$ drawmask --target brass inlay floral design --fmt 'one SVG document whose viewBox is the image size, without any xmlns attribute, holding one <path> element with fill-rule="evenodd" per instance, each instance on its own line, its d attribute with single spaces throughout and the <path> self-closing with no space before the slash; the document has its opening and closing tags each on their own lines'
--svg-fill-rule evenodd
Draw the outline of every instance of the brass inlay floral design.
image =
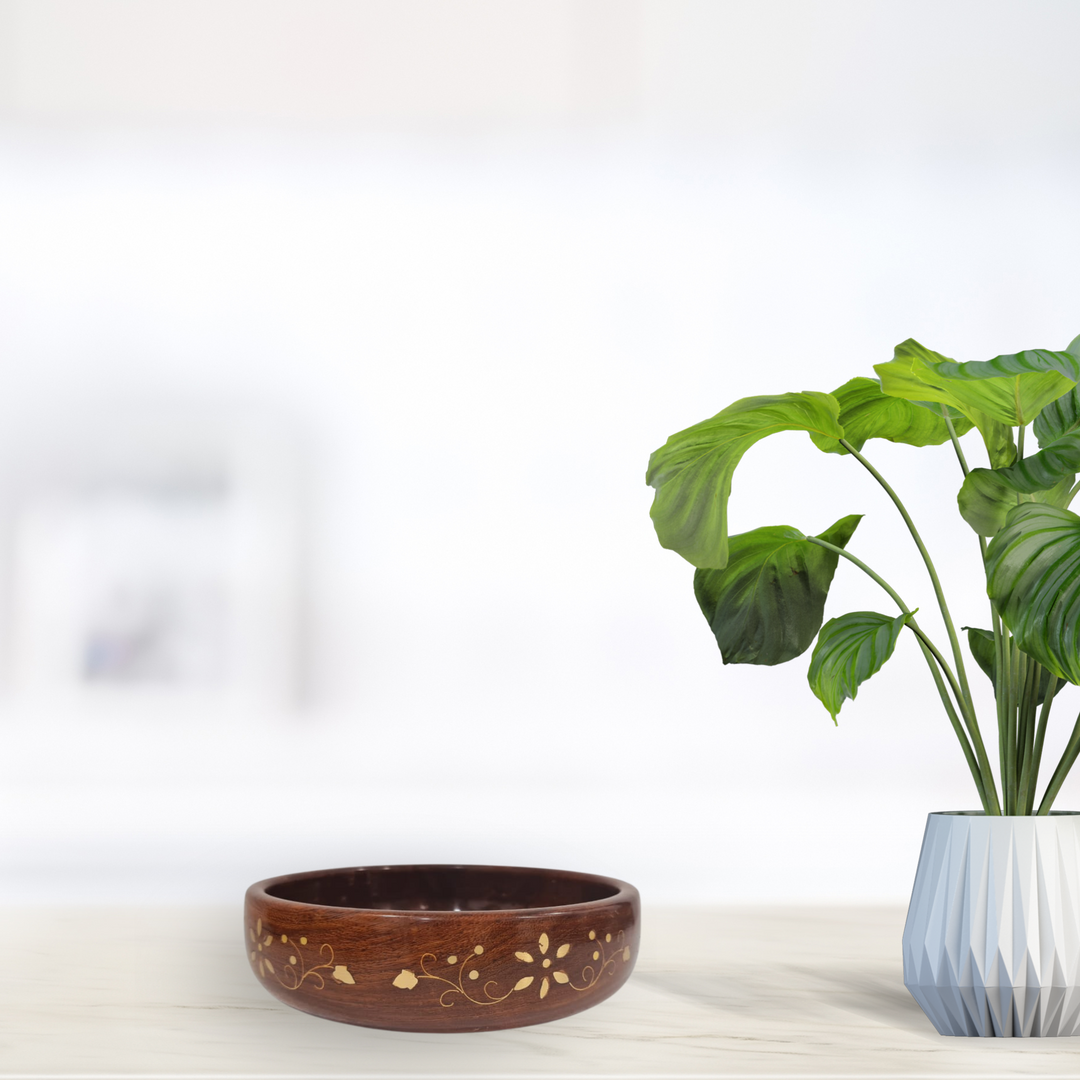
<svg viewBox="0 0 1080 1080">
<path fill-rule="evenodd" d="M 334 963 L 334 950 L 328 942 L 320 945 L 317 952 L 318 963 L 307 955 L 308 939 L 302 935 L 297 942 L 287 935 L 274 935 L 265 929 L 261 917 L 254 928 L 249 928 L 249 937 L 253 947 L 250 951 L 250 962 L 262 978 L 272 977 L 286 990 L 296 990 L 308 980 L 314 989 L 324 989 L 326 982 L 324 975 L 327 971 L 333 980 L 341 984 L 354 985 L 356 981 L 346 965 Z M 275 948 L 276 961 L 270 958 L 271 947 Z"/>
<path fill-rule="evenodd" d="M 514 957 L 518 962 L 536 966 L 540 981 L 538 990 L 540 1000 L 545 998 L 554 986 L 566 986 L 578 992 L 592 989 L 605 973 L 613 973 L 618 959 L 628 963 L 631 954 L 629 946 L 625 944 L 625 931 L 619 930 L 614 937 L 608 932 L 601 941 L 594 930 L 589 932 L 588 943 L 582 943 L 589 958 L 575 975 L 568 973 L 581 961 L 567 961 L 573 947 L 569 942 L 558 945 L 553 951 L 549 935 L 544 931 L 537 940 L 538 956 L 528 949 L 515 950 Z M 440 1006 L 451 1007 L 460 996 L 476 1005 L 494 1005 L 504 1001 L 513 993 L 525 991 L 536 983 L 537 974 L 525 974 L 503 994 L 497 979 L 488 979 L 477 985 L 482 978 L 478 965 L 484 952 L 483 946 L 477 945 L 459 962 L 458 954 L 449 954 L 443 962 L 449 970 L 444 975 L 428 969 L 440 963 L 436 953 L 424 952 L 419 961 L 420 974 L 403 968 L 391 983 L 399 989 L 414 990 L 423 979 L 446 984 L 439 996 Z"/>
</svg>

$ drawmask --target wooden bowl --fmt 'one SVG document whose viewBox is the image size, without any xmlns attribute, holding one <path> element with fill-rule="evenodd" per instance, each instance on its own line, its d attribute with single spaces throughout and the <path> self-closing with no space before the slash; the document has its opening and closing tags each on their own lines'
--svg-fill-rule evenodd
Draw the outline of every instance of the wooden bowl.
<svg viewBox="0 0 1080 1080">
<path fill-rule="evenodd" d="M 637 957 L 641 903 L 636 888 L 616 879 L 563 871 L 504 867 L 432 865 L 349 868 L 275 877 L 250 886 L 245 899 L 245 942 L 253 971 L 271 993 L 290 1006 L 328 1019 L 371 1027 L 424 1032 L 458 1032 L 503 1029 L 563 1018 L 605 1000 L 627 980 Z"/>
</svg>

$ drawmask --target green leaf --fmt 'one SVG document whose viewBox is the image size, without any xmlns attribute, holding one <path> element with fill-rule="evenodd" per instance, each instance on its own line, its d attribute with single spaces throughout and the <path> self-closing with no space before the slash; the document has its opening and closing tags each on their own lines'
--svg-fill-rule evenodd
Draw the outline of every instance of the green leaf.
<svg viewBox="0 0 1080 1080">
<path fill-rule="evenodd" d="M 970 378 L 979 379 L 1012 378 L 1034 372 L 1058 372 L 1073 384 L 1080 382 L 1080 359 L 1067 350 L 1059 352 L 1041 349 L 1033 349 L 1014 354 L 1002 354 L 988 361 L 958 362 L 947 360 L 938 367 L 939 373 L 948 378 Z"/>
<path fill-rule="evenodd" d="M 1011 426 L 994 420 L 985 413 L 978 413 L 974 410 L 969 410 L 969 414 L 973 422 L 979 430 L 984 442 L 991 467 L 997 469 L 1009 466 L 1016 460 L 1017 450 Z"/>
<path fill-rule="evenodd" d="M 839 405 L 832 396 L 817 391 L 740 399 L 712 418 L 673 435 L 651 458 L 645 481 L 657 490 L 650 513 L 662 547 L 672 549 L 697 567 L 723 568 L 728 562 L 727 506 L 734 470 L 745 452 L 760 439 L 783 430 L 803 430 L 830 438 L 840 438 L 844 433 L 837 420 Z"/>
<path fill-rule="evenodd" d="M 992 631 L 969 627 L 963 627 L 968 633 L 969 650 L 980 668 L 988 677 L 996 689 L 997 683 L 996 675 L 997 663 L 996 648 Z M 1036 704 L 1043 704 L 1049 684 L 1051 673 L 1044 668 L 1041 674 Z M 1055 697 L 1066 684 L 1059 679 L 1056 684 L 1054 693 Z"/>
<path fill-rule="evenodd" d="M 844 432 L 844 439 L 858 450 L 872 437 L 915 446 L 938 445 L 949 440 L 949 431 L 938 405 L 934 405 L 932 411 L 913 402 L 884 394 L 878 380 L 859 377 L 850 380 L 831 394 L 840 404 L 839 422 Z M 836 440 L 811 433 L 811 438 L 818 447 L 826 452 L 844 454 L 849 452 Z M 953 427 L 959 436 L 972 428 L 972 422 L 957 412 Z"/>
<path fill-rule="evenodd" d="M 730 538 L 730 558 L 725 569 L 698 569 L 694 576 L 694 590 L 699 605 L 717 641 L 724 663 L 776 665 L 798 656 L 810 646 L 822 623 L 825 600 L 840 556 L 811 542 L 802 532 L 786 525 L 756 529 Z M 820 538 L 838 547 L 845 547 L 862 516 L 850 515 L 833 524 Z"/>
<path fill-rule="evenodd" d="M 942 356 L 936 360 L 921 356 L 913 362 L 915 373 L 922 379 L 946 387 L 960 403 L 960 407 L 981 410 L 997 421 L 1013 426 L 1024 426 L 1035 418 L 1044 406 L 1070 391 L 1080 378 L 1080 361 L 1067 352 L 1058 353 L 1047 350 L 1028 350 L 1020 353 L 999 356 L 987 361 L 958 363 Z"/>
<path fill-rule="evenodd" d="M 835 722 L 843 702 L 856 697 L 859 686 L 880 669 L 892 654 L 902 629 L 915 613 L 904 613 L 894 618 L 873 612 L 854 612 L 831 620 L 822 627 L 810 663 L 808 678 L 812 691 L 826 707 Z"/>
<path fill-rule="evenodd" d="M 1010 432 L 1002 431 L 1001 427 L 1023 426 L 1035 419 L 1043 408 L 1072 390 L 1080 376 L 1080 361 L 1070 353 L 1035 350 L 999 356 L 989 361 L 958 363 L 932 351 L 910 338 L 896 347 L 893 362 L 875 366 L 886 394 L 912 400 L 938 401 L 959 408 L 982 432 L 994 469 L 1010 464 L 1015 455 Z"/>
<path fill-rule="evenodd" d="M 942 405 L 958 411 L 979 429 L 984 441 L 992 467 L 998 468 L 1011 464 L 1016 455 L 1010 425 L 992 416 L 963 397 L 953 392 L 960 380 L 947 380 L 934 374 L 937 366 L 948 361 L 945 357 L 927 349 L 911 338 L 896 347 L 893 360 L 876 366 L 883 393 L 937 409 Z"/>
<path fill-rule="evenodd" d="M 1045 406 L 1033 423 L 1033 431 L 1041 448 L 1047 448 L 1065 436 L 1080 432 L 1080 386 L 1076 386 L 1071 391 Z M 1080 336 L 1070 343 L 1065 352 L 1075 357 L 1080 357 Z"/>
<path fill-rule="evenodd" d="M 1080 387 L 1074 387 L 1071 391 L 1045 406 L 1033 423 L 1032 430 L 1036 437 L 1040 447 L 1046 448 L 1066 436 L 1080 432 Z"/>
<path fill-rule="evenodd" d="M 1003 528 L 991 542 L 987 554 L 987 590 L 1021 649 L 1057 676 L 1080 684 L 1080 517 L 1068 510 L 1034 503 L 1015 506 L 1008 514 Z"/>
<path fill-rule="evenodd" d="M 1062 477 L 1046 490 L 1026 491 L 1016 485 L 1010 475 L 1018 466 L 1009 469 L 994 471 L 974 468 L 965 479 L 957 498 L 960 514 L 977 534 L 988 537 L 995 536 L 1004 525 L 1008 512 L 1021 503 L 1037 503 L 1065 507 L 1074 479 L 1072 473 Z"/>
<path fill-rule="evenodd" d="M 1000 471 L 1003 477 L 1014 490 L 1024 493 L 1033 493 L 1046 490 L 1060 483 L 1063 478 L 1068 478 L 1071 487 L 1073 474 L 1080 470 L 1080 431 L 1062 437 L 1037 453 L 1017 461 L 1012 466 Z"/>
</svg>

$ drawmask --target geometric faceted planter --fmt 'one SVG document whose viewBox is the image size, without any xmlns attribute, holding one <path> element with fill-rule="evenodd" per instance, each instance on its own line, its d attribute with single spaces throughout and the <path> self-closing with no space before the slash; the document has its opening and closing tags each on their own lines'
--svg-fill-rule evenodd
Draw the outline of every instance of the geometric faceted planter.
<svg viewBox="0 0 1080 1080">
<path fill-rule="evenodd" d="M 987 816 L 980 812 L 929 814 L 903 937 L 904 983 L 940 1034 L 993 1037 L 1068 1036 L 1080 1034 L 1080 814 L 1055 812 L 1048 816 Z"/>
</svg>

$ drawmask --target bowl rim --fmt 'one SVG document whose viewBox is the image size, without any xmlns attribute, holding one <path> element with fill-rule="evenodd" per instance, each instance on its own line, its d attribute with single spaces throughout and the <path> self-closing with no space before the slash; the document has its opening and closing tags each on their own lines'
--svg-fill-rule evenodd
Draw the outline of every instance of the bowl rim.
<svg viewBox="0 0 1080 1080">
<path fill-rule="evenodd" d="M 454 918 L 520 916 L 560 912 L 596 911 L 620 903 L 632 903 L 639 899 L 639 892 L 634 886 L 620 879 L 603 875 L 535 867 L 456 863 L 419 863 L 415 864 L 379 864 L 341 867 L 281 875 L 261 880 L 251 885 L 246 892 L 247 899 L 310 911 L 325 910 L 339 912 L 351 912 L 382 917 L 429 920 L 433 917 L 450 917 Z M 312 903 L 287 899 L 267 892 L 270 887 L 338 874 L 362 871 L 396 871 L 482 871 L 553 876 L 563 879 L 612 887 L 615 891 L 612 895 L 595 900 L 543 906 L 478 910 L 381 908 L 369 908 Z"/>
</svg>

